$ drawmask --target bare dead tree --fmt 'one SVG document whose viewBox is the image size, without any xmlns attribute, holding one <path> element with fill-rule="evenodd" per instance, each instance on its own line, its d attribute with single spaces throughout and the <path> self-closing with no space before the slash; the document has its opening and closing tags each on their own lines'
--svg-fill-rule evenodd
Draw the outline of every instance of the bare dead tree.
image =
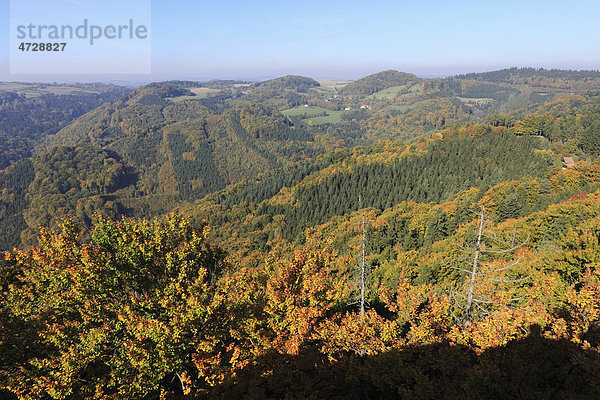
<svg viewBox="0 0 600 400">
<path fill-rule="evenodd" d="M 368 284 L 370 269 L 371 266 L 366 262 L 366 246 L 367 242 L 366 229 L 366 222 L 365 213 L 362 209 L 362 199 L 359 194 L 359 209 L 361 209 L 361 234 L 359 259 L 353 274 L 356 282 L 356 295 L 352 301 L 347 304 L 353 306 L 358 306 L 359 310 L 359 317 L 361 320 L 364 318 L 368 305 L 369 282 Z M 365 351 L 361 342 L 360 345 L 354 351 L 362 357 L 365 355 Z"/>
<path fill-rule="evenodd" d="M 494 304 L 491 298 L 479 288 L 486 283 L 516 283 L 529 279 L 528 276 L 515 279 L 509 279 L 505 277 L 496 277 L 500 274 L 503 275 L 521 261 L 522 257 L 510 262 L 506 265 L 501 261 L 493 263 L 482 261 L 482 255 L 488 254 L 497 256 L 513 252 L 523 246 L 528 241 L 529 237 L 524 241 L 516 245 L 514 232 L 510 243 L 501 239 L 496 233 L 486 229 L 486 225 L 490 222 L 486 219 L 485 208 L 482 206 L 473 247 L 461 247 L 466 256 L 450 260 L 459 264 L 469 263 L 469 268 L 445 264 L 449 267 L 467 274 L 468 278 L 462 286 L 455 290 L 452 284 L 450 291 L 450 298 L 453 306 L 451 310 L 455 319 L 464 326 L 468 326 L 472 321 L 490 314 L 491 308 Z M 522 299 L 522 297 L 508 299 L 511 303 Z"/>
<path fill-rule="evenodd" d="M 367 266 L 365 258 L 366 252 L 366 241 L 365 218 L 364 209 L 362 212 L 362 217 L 361 226 L 362 230 L 361 249 L 361 261 L 359 269 L 360 277 L 360 299 L 359 297 L 360 315 L 362 316 L 365 314 L 367 281 L 367 270 L 368 266 Z"/>
<path fill-rule="evenodd" d="M 361 230 L 362 234 L 360 244 L 360 254 L 356 274 L 358 294 L 354 301 L 350 304 L 358 305 L 360 316 L 363 317 L 368 306 L 368 302 L 367 298 L 369 290 L 368 283 L 370 268 L 366 261 L 366 244 L 367 246 L 366 229 L 365 212 L 362 210 L 361 221 Z M 359 195 L 359 207 L 362 209 L 362 198 Z"/>
</svg>

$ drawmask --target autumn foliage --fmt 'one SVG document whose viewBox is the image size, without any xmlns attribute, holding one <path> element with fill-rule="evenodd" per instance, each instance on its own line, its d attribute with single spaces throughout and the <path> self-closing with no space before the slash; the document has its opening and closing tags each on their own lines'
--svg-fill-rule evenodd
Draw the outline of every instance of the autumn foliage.
<svg viewBox="0 0 600 400">
<path fill-rule="evenodd" d="M 289 253 L 268 255 L 263 266 L 250 267 L 230 265 L 222 251 L 207 242 L 208 227 L 193 228 L 187 219 L 173 215 L 159 220 L 113 220 L 97 217 L 91 234 L 80 231 L 71 220 L 64 221 L 59 232 L 42 230 L 38 246 L 6 253 L 2 268 L 0 370 L 3 393 L 21 399 L 105 399 L 239 397 L 305 398 L 331 396 L 340 391 L 347 398 L 362 398 L 400 392 L 404 398 L 435 398 L 435 385 L 445 385 L 446 398 L 476 398 L 475 394 L 494 397 L 516 385 L 519 378 L 506 368 L 517 360 L 526 361 L 555 342 L 557 355 L 570 369 L 548 369 L 548 374 L 560 371 L 566 376 L 557 383 L 548 383 L 540 376 L 530 386 L 545 393 L 597 393 L 597 385 L 576 386 L 589 381 L 587 371 L 598 371 L 600 303 L 600 280 L 596 257 L 589 246 L 597 246 L 598 218 L 584 223 L 563 238 L 564 250 L 542 269 L 538 268 L 543 254 L 520 248 L 524 270 L 532 277 L 524 284 L 528 295 L 518 302 L 507 304 L 506 298 L 519 289 L 495 287 L 495 305 L 489 314 L 465 326 L 455 321 L 445 284 L 415 283 L 404 273 L 373 290 L 372 307 L 362 316 L 351 303 L 354 282 L 348 280 L 332 239 L 314 231 L 307 232 L 307 241 Z M 491 383 L 498 374 L 507 376 L 505 384 Z"/>
</svg>

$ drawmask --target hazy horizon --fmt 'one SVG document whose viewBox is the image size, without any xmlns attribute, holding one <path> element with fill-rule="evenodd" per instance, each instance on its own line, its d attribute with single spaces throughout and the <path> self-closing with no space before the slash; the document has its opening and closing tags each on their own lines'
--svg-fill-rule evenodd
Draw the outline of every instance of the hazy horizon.
<svg viewBox="0 0 600 400">
<path fill-rule="evenodd" d="M 510 1 L 490 4 L 467 0 L 450 3 L 436 0 L 413 3 L 375 1 L 368 4 L 354 0 L 323 2 L 309 0 L 300 5 L 286 1 L 277 2 L 262 0 L 250 3 L 239 0 L 211 3 L 184 0 L 168 4 L 155 1 L 151 3 L 151 73 L 138 75 L 122 74 L 17 75 L 9 73 L 10 25 L 10 0 L 0 0 L 0 14 L 3 28 L 0 32 L 0 45 L 6 50 L 0 53 L 0 81 L 79 82 L 146 82 L 179 79 L 204 81 L 215 79 L 262 80 L 285 75 L 301 75 L 319 79 L 353 80 L 379 71 L 391 69 L 413 73 L 419 76 L 447 76 L 471 72 L 481 72 L 513 67 L 525 67 L 587 70 L 600 68 L 600 58 L 595 41 L 596 16 L 600 10 L 600 4 L 592 1 L 572 1 L 567 4 L 559 1 Z M 49 7 L 37 23 L 56 23 L 69 11 Z M 104 14 L 91 16 L 98 19 L 114 17 L 116 11 L 108 8 Z M 73 7 L 86 7 L 88 3 L 71 0 Z M 111 52 L 102 55 L 110 60 Z"/>
<path fill-rule="evenodd" d="M 420 78 L 426 79 L 439 78 L 446 78 L 458 75 L 472 73 L 481 73 L 495 71 L 512 68 L 542 68 L 548 70 L 554 69 L 561 70 L 586 71 L 584 70 L 594 71 L 599 70 L 594 68 L 584 68 L 580 69 L 555 67 L 551 66 L 507 66 L 502 68 L 471 70 L 464 70 L 445 73 L 430 74 L 391 68 L 376 70 L 362 74 L 343 75 L 339 76 L 331 75 L 312 75 L 293 72 L 274 75 L 236 76 L 208 76 L 204 77 L 184 76 L 160 76 L 156 77 L 138 76 L 100 76 L 84 75 L 71 77 L 67 76 L 48 75 L 44 76 L 13 75 L 8 79 L 0 79 L 1 82 L 35 83 L 53 84 L 100 83 L 115 84 L 129 86 L 136 86 L 143 85 L 154 82 L 171 81 L 175 81 L 179 80 L 184 81 L 205 82 L 221 80 L 231 80 L 236 81 L 259 82 L 290 75 L 296 75 L 303 76 L 317 80 L 352 81 L 390 69 L 413 74 Z"/>
</svg>

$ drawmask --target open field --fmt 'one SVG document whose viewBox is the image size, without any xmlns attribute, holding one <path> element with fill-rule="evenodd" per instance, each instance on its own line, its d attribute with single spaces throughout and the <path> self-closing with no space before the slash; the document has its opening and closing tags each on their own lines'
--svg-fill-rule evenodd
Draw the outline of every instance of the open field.
<svg viewBox="0 0 600 400">
<path fill-rule="evenodd" d="M 302 106 L 282 111 L 282 114 L 289 117 L 292 116 L 305 116 L 301 120 L 302 122 L 313 125 L 318 125 L 328 123 L 337 123 L 341 121 L 341 117 L 342 111 L 334 111 L 330 110 L 320 107 L 313 107 L 315 106 L 308 107 Z M 325 115 L 319 115 L 321 114 L 327 114 Z"/>
<path fill-rule="evenodd" d="M 72 86 L 63 85 L 57 86 L 33 83 L 7 82 L 0 82 L 0 91 L 6 91 L 15 92 L 28 97 L 36 97 L 44 94 L 67 95 L 77 92 L 90 93 L 98 93 L 100 92 Z"/>
<path fill-rule="evenodd" d="M 335 95 L 336 91 L 334 88 L 326 86 L 319 86 L 317 87 L 311 87 L 313 88 L 309 89 L 317 94 L 321 94 L 319 95 L 325 94 L 329 96 Z"/>
<path fill-rule="evenodd" d="M 386 109 L 390 109 L 405 112 L 411 109 L 417 105 L 423 102 L 424 101 L 418 101 L 411 104 L 394 104 L 386 107 Z"/>
<path fill-rule="evenodd" d="M 317 83 L 318 81 L 321 86 L 328 88 L 337 89 L 339 89 L 343 87 L 352 82 L 353 81 L 340 80 L 320 79 L 316 79 Z"/>
<path fill-rule="evenodd" d="M 457 97 L 459 100 L 465 104 L 469 105 L 482 106 L 493 103 L 496 100 L 489 98 L 469 98 Z"/>
<path fill-rule="evenodd" d="M 402 91 L 406 89 L 406 85 L 402 85 L 398 86 L 395 86 L 384 89 L 379 91 L 375 93 L 370 96 L 369 97 L 377 99 L 386 99 L 390 100 L 396 98 Z"/>
<path fill-rule="evenodd" d="M 309 124 L 314 125 L 319 125 L 327 123 L 337 123 L 341 122 L 341 118 L 340 117 L 342 112 L 340 111 L 329 111 L 329 115 L 326 116 L 316 117 L 304 119 L 302 121 Z"/>
<path fill-rule="evenodd" d="M 405 85 L 393 86 L 379 91 L 369 96 L 369 98 L 380 100 L 392 100 L 398 97 L 402 97 L 402 96 L 419 92 L 421 89 L 421 84 L 417 84 L 411 85 L 409 84 Z M 402 92 L 408 92 L 403 95 Z"/>
<path fill-rule="evenodd" d="M 187 100 L 197 100 L 207 98 L 216 95 L 222 91 L 219 89 L 210 88 L 202 87 L 197 88 L 190 88 L 190 91 L 195 94 L 192 96 L 180 96 L 171 98 L 167 98 L 174 102 L 181 102 Z"/>
<path fill-rule="evenodd" d="M 414 106 L 414 104 L 412 105 L 392 105 L 388 107 L 385 108 L 399 111 L 404 112 L 408 110 Z"/>
<path fill-rule="evenodd" d="M 319 113 L 328 112 L 332 111 L 321 107 L 311 106 L 307 107 L 303 106 L 299 106 L 301 107 L 297 107 L 282 111 L 282 114 L 286 116 L 293 116 L 306 115 L 307 117 L 314 116 L 318 115 Z"/>
<path fill-rule="evenodd" d="M 204 98 L 209 97 L 212 95 L 216 94 L 221 91 L 218 89 L 202 87 L 198 87 L 200 88 L 192 88 L 190 89 L 192 93 L 194 93 L 197 97 Z"/>
<path fill-rule="evenodd" d="M 421 90 L 421 84 L 417 83 L 410 87 L 409 91 L 412 93 L 420 92 Z"/>
</svg>

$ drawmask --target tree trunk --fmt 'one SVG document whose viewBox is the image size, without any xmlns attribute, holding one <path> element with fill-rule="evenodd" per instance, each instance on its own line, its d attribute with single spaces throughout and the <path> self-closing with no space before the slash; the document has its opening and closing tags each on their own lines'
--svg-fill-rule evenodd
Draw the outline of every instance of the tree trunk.
<svg viewBox="0 0 600 400">
<path fill-rule="evenodd" d="M 465 307 L 465 312 L 463 318 L 463 325 L 468 326 L 472 318 L 473 304 L 474 291 L 476 282 L 477 275 L 478 261 L 480 253 L 481 239 L 483 230 L 484 220 L 484 207 L 482 206 L 480 217 L 480 220 L 476 244 L 471 273 L 469 288 L 467 295 L 467 301 Z"/>
</svg>

